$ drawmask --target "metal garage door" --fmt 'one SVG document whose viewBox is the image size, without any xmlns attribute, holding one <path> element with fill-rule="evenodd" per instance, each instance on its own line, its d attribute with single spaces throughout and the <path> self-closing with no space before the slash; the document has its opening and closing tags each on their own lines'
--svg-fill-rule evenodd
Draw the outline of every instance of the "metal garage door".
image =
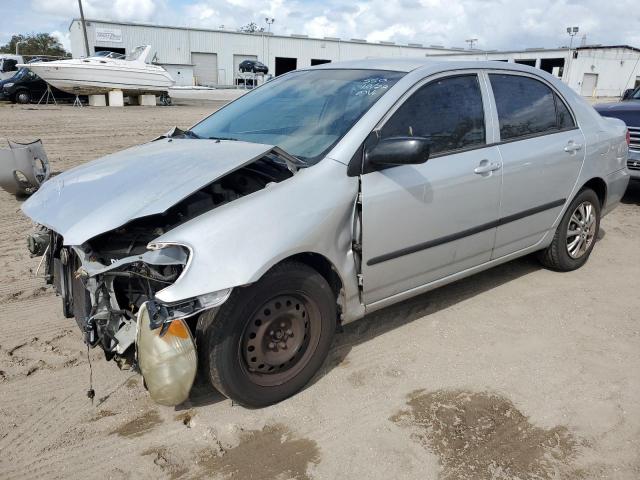
<svg viewBox="0 0 640 480">
<path fill-rule="evenodd" d="M 257 56 L 253 55 L 234 55 L 234 75 L 238 73 L 239 71 L 239 65 L 242 61 L 247 60 L 257 60 Z"/>
<path fill-rule="evenodd" d="M 197 85 L 202 85 L 206 86 L 218 83 L 218 73 L 217 54 L 213 53 L 192 53 L 191 56 L 192 63 L 194 64 L 194 78 Z"/>
</svg>

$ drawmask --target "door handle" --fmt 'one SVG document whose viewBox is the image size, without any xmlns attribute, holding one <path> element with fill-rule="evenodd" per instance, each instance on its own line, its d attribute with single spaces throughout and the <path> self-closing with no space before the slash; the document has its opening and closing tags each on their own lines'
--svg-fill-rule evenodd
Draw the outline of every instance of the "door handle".
<svg viewBox="0 0 640 480">
<path fill-rule="evenodd" d="M 570 141 L 564 148 L 565 152 L 573 154 L 578 151 L 582 149 L 583 145 Z"/>
<path fill-rule="evenodd" d="M 493 162 L 491 163 L 487 160 L 482 160 L 479 165 L 479 166 L 474 169 L 474 174 L 485 174 L 499 169 L 503 165 L 499 162 Z"/>
</svg>

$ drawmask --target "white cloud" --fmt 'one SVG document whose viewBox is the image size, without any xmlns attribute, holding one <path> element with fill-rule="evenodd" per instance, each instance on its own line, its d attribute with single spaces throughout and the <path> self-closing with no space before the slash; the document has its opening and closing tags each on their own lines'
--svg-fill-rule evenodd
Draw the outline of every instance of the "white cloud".
<svg viewBox="0 0 640 480">
<path fill-rule="evenodd" d="M 400 43 L 422 43 L 426 45 L 465 46 L 466 38 L 478 38 L 476 47 L 488 49 L 516 49 L 528 47 L 555 47 L 568 44 L 567 26 L 580 25 L 577 43 L 585 33 L 589 43 L 640 45 L 640 11 L 635 0 L 617 0 L 613 3 L 596 0 L 434 0 L 323 0 L 83 0 L 86 16 L 93 18 L 151 22 L 165 24 L 217 28 L 221 25 L 233 30 L 252 21 L 266 28 L 265 17 L 276 18 L 270 31 L 282 34 L 301 33 L 316 37 L 366 38 L 371 41 L 394 41 Z M 0 0 L 3 5 L 3 17 L 0 21 L 0 37 L 33 31 L 66 31 L 71 19 L 78 16 L 77 0 L 31 0 L 25 10 L 22 0 Z"/>
<path fill-rule="evenodd" d="M 569 42 L 565 32 L 567 25 L 579 25 L 590 43 L 628 43 L 640 46 L 640 32 L 637 28 L 640 16 L 635 0 L 620 0 L 606 5 L 599 0 L 539 0 L 535 2 L 528 0 L 378 0 L 346 2 L 339 0 L 326 0 L 322 2 L 307 0 L 197 0 L 190 2 L 187 12 L 194 8 L 215 13 L 205 17 L 201 14 L 196 20 L 199 25 L 214 27 L 224 24 L 230 29 L 252 22 L 265 27 L 264 16 L 276 18 L 272 31 L 285 34 L 301 33 L 316 37 L 337 36 L 344 38 L 365 38 L 370 41 L 395 41 L 401 43 L 439 44 L 449 46 L 465 46 L 466 38 L 478 38 L 477 48 L 496 49 L 524 48 L 534 46 L 556 47 Z M 188 14 L 185 23 L 189 24 L 192 16 Z"/>
<path fill-rule="evenodd" d="M 326 16 L 322 15 L 323 16 L 316 17 L 310 20 L 304 24 L 304 33 L 312 37 L 321 38 L 327 36 L 329 37 L 336 36 L 338 32 L 336 23 L 330 22 Z"/>
<path fill-rule="evenodd" d="M 57 39 L 68 52 L 70 52 L 70 34 L 67 30 L 67 32 L 61 32 L 56 30 L 51 32 L 51 35 Z"/>
<path fill-rule="evenodd" d="M 382 30 L 376 30 L 367 35 L 366 40 L 370 42 L 374 42 L 389 41 L 400 36 L 410 37 L 415 36 L 415 30 L 408 26 L 395 24 Z"/>
<path fill-rule="evenodd" d="M 151 21 L 159 11 L 159 7 L 164 6 L 164 2 L 157 0 L 115 0 L 111 1 L 97 0 L 83 0 L 83 9 L 86 18 L 93 18 L 117 20 L 147 21 Z M 79 16 L 78 0 L 32 0 L 31 4 L 33 12 L 31 15 L 40 16 L 44 15 L 52 17 L 65 18 L 69 20 Z"/>
</svg>

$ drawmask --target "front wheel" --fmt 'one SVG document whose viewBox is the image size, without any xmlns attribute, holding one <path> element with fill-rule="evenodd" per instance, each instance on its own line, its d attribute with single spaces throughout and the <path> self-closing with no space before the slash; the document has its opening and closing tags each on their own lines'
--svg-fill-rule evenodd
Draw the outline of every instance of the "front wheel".
<svg viewBox="0 0 640 480">
<path fill-rule="evenodd" d="M 601 208 L 599 198 L 592 189 L 583 189 L 574 199 L 565 213 L 557 229 L 552 242 L 545 250 L 541 251 L 539 257 L 543 265 L 551 269 L 559 271 L 572 271 L 585 264 L 593 249 L 599 229 Z"/>
<path fill-rule="evenodd" d="M 17 93 L 15 98 L 17 103 L 22 104 L 26 104 L 30 103 L 31 99 L 31 97 L 30 92 L 22 90 L 24 91 L 20 91 Z"/>
<path fill-rule="evenodd" d="M 252 407 L 263 407 L 286 399 L 304 387 L 320 367 L 327 355 L 336 326 L 337 316 L 335 295 L 326 280 L 315 270 L 298 262 L 287 262 L 275 267 L 256 283 L 248 287 L 236 289 L 226 303 L 216 312 L 210 311 L 203 314 L 199 322 L 199 349 L 200 361 L 213 386 L 226 396 L 240 404 Z"/>
</svg>

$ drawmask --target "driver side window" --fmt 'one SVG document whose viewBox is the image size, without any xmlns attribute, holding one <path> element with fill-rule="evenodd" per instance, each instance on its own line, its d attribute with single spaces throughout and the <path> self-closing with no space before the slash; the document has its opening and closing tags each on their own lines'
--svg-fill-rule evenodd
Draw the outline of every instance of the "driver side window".
<svg viewBox="0 0 640 480">
<path fill-rule="evenodd" d="M 431 141 L 430 156 L 443 154 L 486 144 L 485 122 L 481 91 L 477 75 L 473 74 L 438 79 L 422 87 L 404 102 L 381 129 L 381 138 L 405 136 L 425 137 Z"/>
</svg>

